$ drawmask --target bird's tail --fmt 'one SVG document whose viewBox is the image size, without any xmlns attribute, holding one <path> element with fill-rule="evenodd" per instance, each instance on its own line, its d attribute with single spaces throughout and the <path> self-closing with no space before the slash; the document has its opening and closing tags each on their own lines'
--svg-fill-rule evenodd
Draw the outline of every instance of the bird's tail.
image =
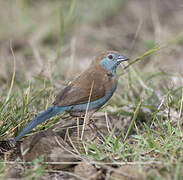
<svg viewBox="0 0 183 180">
<path fill-rule="evenodd" d="M 58 114 L 60 114 L 64 112 L 64 111 L 68 108 L 64 107 L 53 106 L 49 108 L 45 111 L 40 114 L 36 117 L 30 122 L 25 126 L 25 127 L 14 140 L 14 141 L 18 141 L 20 139 L 25 135 L 28 133 L 34 128 L 45 121 Z"/>
</svg>

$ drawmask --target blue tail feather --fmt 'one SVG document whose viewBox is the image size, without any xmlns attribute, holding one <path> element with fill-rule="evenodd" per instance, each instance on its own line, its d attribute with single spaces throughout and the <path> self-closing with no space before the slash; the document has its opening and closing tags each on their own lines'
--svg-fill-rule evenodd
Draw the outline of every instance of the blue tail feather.
<svg viewBox="0 0 183 180">
<path fill-rule="evenodd" d="M 36 117 L 30 122 L 29 122 L 16 138 L 13 140 L 17 141 L 22 138 L 22 137 L 28 133 L 34 128 L 47 120 L 56 115 L 59 114 L 63 113 L 63 112 L 68 108 L 64 107 L 53 106 L 49 108 L 45 111 L 40 114 Z"/>
</svg>

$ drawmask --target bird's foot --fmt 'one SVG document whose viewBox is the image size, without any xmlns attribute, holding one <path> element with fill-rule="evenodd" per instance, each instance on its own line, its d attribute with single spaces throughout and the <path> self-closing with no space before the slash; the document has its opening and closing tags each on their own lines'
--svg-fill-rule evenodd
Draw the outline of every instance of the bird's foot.
<svg viewBox="0 0 183 180">
<path fill-rule="evenodd" d="M 88 124 L 88 125 L 92 131 L 94 135 L 91 140 L 92 141 L 96 139 L 97 137 L 101 142 L 105 142 L 105 140 L 102 134 L 102 133 L 98 128 L 95 123 L 91 118 Z"/>
</svg>

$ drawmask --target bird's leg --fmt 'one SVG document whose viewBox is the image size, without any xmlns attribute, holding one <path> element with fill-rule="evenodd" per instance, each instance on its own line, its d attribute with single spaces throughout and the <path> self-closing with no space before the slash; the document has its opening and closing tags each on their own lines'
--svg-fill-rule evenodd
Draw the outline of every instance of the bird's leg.
<svg viewBox="0 0 183 180">
<path fill-rule="evenodd" d="M 90 120 L 90 119 L 95 111 L 96 110 L 93 110 L 86 112 L 84 119 L 83 126 L 81 134 L 81 141 L 83 138 L 84 133 L 85 125 L 88 125 L 88 123 Z"/>
<path fill-rule="evenodd" d="M 91 118 L 92 116 L 96 111 L 97 110 L 92 110 L 88 111 L 85 115 L 83 126 L 82 132 L 81 135 L 81 141 L 83 138 L 85 126 L 86 124 L 91 129 L 94 135 L 91 140 L 93 140 L 97 138 L 98 136 L 99 140 L 102 140 L 100 141 L 104 142 L 104 139 L 102 135 L 100 134 L 102 134 L 98 128 L 97 127 L 95 123 Z"/>
<path fill-rule="evenodd" d="M 102 131 L 101 133 L 100 129 L 98 129 L 98 127 L 96 125 L 94 120 L 92 119 L 90 119 L 87 125 L 88 125 L 94 134 L 94 137 L 91 139 L 93 140 L 97 138 L 98 136 L 99 140 L 101 140 L 103 143 L 105 140 L 102 135 Z"/>
</svg>

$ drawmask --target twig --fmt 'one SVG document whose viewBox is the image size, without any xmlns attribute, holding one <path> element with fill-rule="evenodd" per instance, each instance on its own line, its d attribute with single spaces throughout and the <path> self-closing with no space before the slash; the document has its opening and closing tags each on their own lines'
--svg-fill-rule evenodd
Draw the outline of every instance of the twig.
<svg viewBox="0 0 183 180">
<path fill-rule="evenodd" d="M 72 139 L 70 137 L 68 129 L 67 128 L 66 133 L 68 138 L 70 143 L 71 143 L 71 144 L 73 148 L 77 154 L 81 154 L 79 152 L 72 141 Z"/>
<path fill-rule="evenodd" d="M 126 140 L 131 130 L 136 119 L 140 109 L 142 103 L 142 99 L 139 104 L 138 104 L 136 109 L 134 113 L 134 115 L 128 129 L 124 139 L 124 142 Z"/>
<path fill-rule="evenodd" d="M 133 162 L 102 162 L 92 161 L 88 161 L 86 162 L 91 164 L 98 165 L 118 165 L 122 166 L 129 165 L 163 165 L 167 166 L 171 164 L 170 163 L 166 163 L 159 161 L 151 161 L 143 162 L 139 161 Z M 72 165 L 76 164 L 80 164 L 83 162 L 76 162 L 70 161 L 72 162 L 41 162 L 41 164 L 50 165 L 61 165 L 74 164 Z M 33 162 L 26 162 L 8 161 L 4 162 L 0 161 L 0 164 L 30 164 Z"/>
<path fill-rule="evenodd" d="M 13 72 L 11 81 L 10 88 L 8 92 L 8 94 L 5 102 L 7 102 L 8 101 L 13 87 L 15 78 L 16 68 L 16 60 L 12 46 L 12 42 L 10 40 L 10 47 L 13 58 Z"/>
<path fill-rule="evenodd" d="M 108 132 L 108 133 L 112 132 L 110 130 L 109 124 L 109 121 L 108 117 L 107 112 L 105 112 L 105 116 L 106 124 Z"/>
<path fill-rule="evenodd" d="M 181 126 L 181 122 L 180 124 L 182 115 L 183 103 L 183 88 L 182 90 L 182 95 L 180 105 L 179 115 L 178 124 L 179 130 L 181 134 L 181 137 L 183 137 L 182 129 Z"/>
<path fill-rule="evenodd" d="M 57 173 L 66 174 L 77 178 L 78 179 L 83 180 L 87 180 L 88 178 L 87 179 L 77 175 L 77 174 L 71 172 L 58 170 L 45 170 L 45 172 L 50 173 Z"/>
<path fill-rule="evenodd" d="M 162 47 L 161 47 L 157 45 L 155 46 L 144 53 L 136 58 L 130 62 L 129 63 L 128 65 L 123 68 L 126 69 L 133 64 L 145 57 L 147 57 L 158 52 L 161 48 L 164 48 Z"/>
<path fill-rule="evenodd" d="M 136 179 L 136 177 L 129 175 L 126 173 L 122 172 L 122 171 L 107 165 L 101 165 L 103 168 L 108 170 L 119 174 L 123 176 L 127 177 L 131 179 Z"/>
<path fill-rule="evenodd" d="M 182 115 L 183 103 L 183 87 L 182 90 L 182 95 L 180 105 L 179 115 L 179 119 L 181 119 Z"/>
<path fill-rule="evenodd" d="M 88 112 L 89 106 L 91 99 L 92 92 L 94 84 L 94 80 L 92 83 L 92 85 L 90 91 L 89 97 L 88 101 L 85 115 L 84 119 L 83 126 L 81 134 L 81 141 L 83 139 L 84 131 L 86 123 Z"/>
<path fill-rule="evenodd" d="M 80 130 L 79 117 L 77 117 L 77 138 L 78 144 L 80 141 Z"/>
<path fill-rule="evenodd" d="M 85 158 L 82 158 L 79 154 L 75 154 L 75 153 L 69 150 L 61 144 L 56 136 L 55 135 L 55 139 L 58 145 L 67 152 L 71 154 L 75 157 L 79 159 L 79 160 L 83 160 Z M 75 163 L 74 161 L 73 163 Z"/>
</svg>

